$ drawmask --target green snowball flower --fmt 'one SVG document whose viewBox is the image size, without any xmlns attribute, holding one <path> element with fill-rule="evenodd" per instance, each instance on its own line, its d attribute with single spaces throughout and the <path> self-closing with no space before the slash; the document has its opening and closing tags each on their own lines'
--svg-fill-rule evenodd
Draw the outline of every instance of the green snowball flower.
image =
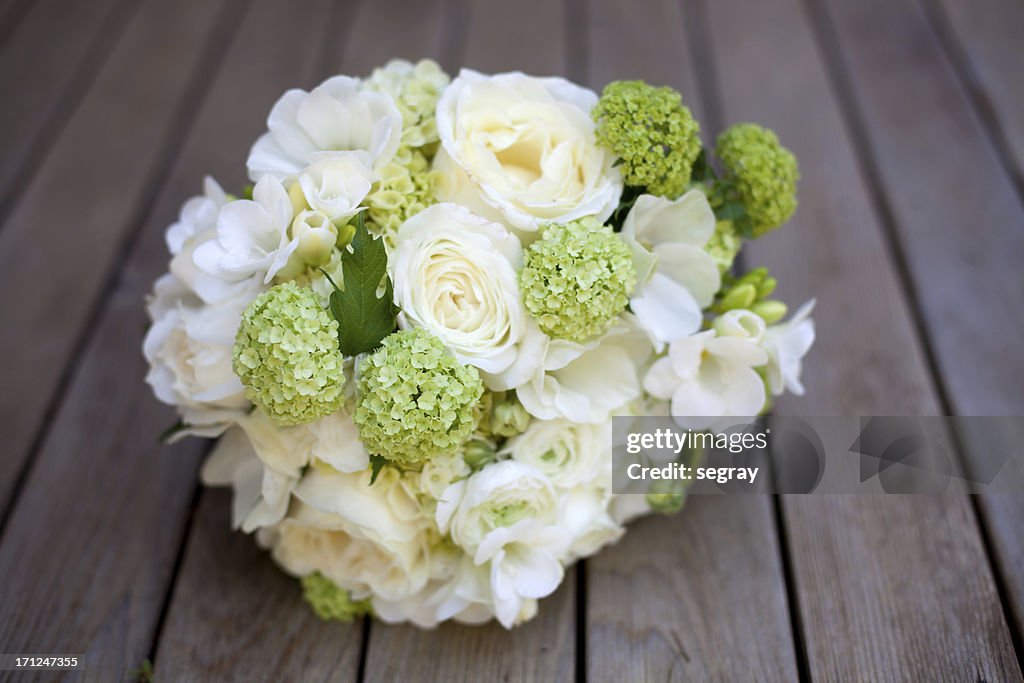
<svg viewBox="0 0 1024 683">
<path fill-rule="evenodd" d="M 256 298 L 244 311 L 233 349 L 233 368 L 245 387 L 245 396 L 279 424 L 293 425 L 309 422 L 336 411 L 343 401 L 343 357 L 338 348 L 338 324 L 321 306 L 317 296 L 312 290 L 289 282 L 274 287 Z"/>
<path fill-rule="evenodd" d="M 476 368 L 461 365 L 439 339 L 423 329 L 411 329 L 397 332 L 385 338 L 380 348 L 362 362 L 358 387 L 360 395 L 354 417 L 362 441 L 368 452 L 399 464 L 416 464 L 457 448 L 474 432 L 477 420 L 476 406 L 483 392 L 483 383 Z"/>
<path fill-rule="evenodd" d="M 716 223 L 715 231 L 710 239 L 704 246 L 704 251 L 710 255 L 718 267 L 720 273 L 724 273 L 730 269 L 742 245 L 742 241 L 732 221 L 719 219 Z"/>
<path fill-rule="evenodd" d="M 775 133 L 755 124 L 736 124 L 725 131 L 717 138 L 716 153 L 726 170 L 726 179 L 743 205 L 751 221 L 751 237 L 758 237 L 785 223 L 793 214 L 797 205 L 796 195 L 799 172 L 796 158 L 790 151 L 781 145 Z"/>
<path fill-rule="evenodd" d="M 399 227 L 409 218 L 437 202 L 435 194 L 438 176 L 437 172 L 432 170 L 426 158 L 420 151 L 405 147 L 399 149 L 394 159 L 379 171 L 380 179 L 365 200 L 368 210 L 368 216 L 378 234 L 384 237 L 390 246 L 394 246 L 394 239 Z"/>
<path fill-rule="evenodd" d="M 345 622 L 351 622 L 358 617 L 371 612 L 370 601 L 353 601 L 349 592 L 341 588 L 319 573 L 314 573 L 301 578 L 301 583 L 304 599 L 318 616 L 325 621 L 334 620 Z"/>
<path fill-rule="evenodd" d="M 520 288 L 525 305 L 543 331 L 553 337 L 580 342 L 604 333 L 614 320 L 625 308 L 636 282 L 636 273 L 629 248 L 611 228 L 600 224 L 594 218 L 588 217 L 581 220 L 547 228 L 542 239 L 531 245 L 525 254 L 525 266 L 520 275 Z"/>
<path fill-rule="evenodd" d="M 627 185 L 643 187 L 651 194 L 674 198 L 682 194 L 689 184 L 693 165 L 700 152 L 699 126 L 688 108 L 682 104 L 681 95 L 669 87 L 656 88 L 641 81 L 615 81 L 605 87 L 592 115 L 597 124 L 596 134 L 598 143 L 611 149 L 620 160 L 620 169 Z"/>
</svg>

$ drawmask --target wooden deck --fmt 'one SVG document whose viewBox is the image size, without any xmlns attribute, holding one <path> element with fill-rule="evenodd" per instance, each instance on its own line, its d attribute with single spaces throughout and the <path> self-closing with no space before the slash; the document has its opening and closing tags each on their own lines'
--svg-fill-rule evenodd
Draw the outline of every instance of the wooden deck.
<svg viewBox="0 0 1024 683">
<path fill-rule="evenodd" d="M 798 155 L 803 173 L 800 208 L 791 226 L 749 247 L 747 259 L 779 274 L 782 298 L 794 304 L 816 294 L 819 340 L 806 369 L 807 398 L 780 403 L 779 411 L 812 414 L 1024 414 L 1024 48 L 1024 3 L 1014 0 L 533 0 L 470 3 L 462 0 L 0 0 L 0 350 L 4 371 L 0 396 L 0 653 L 85 653 L 87 667 L 68 680 L 119 681 L 149 658 L 159 681 L 1020 681 L 1024 614 L 1024 496 L 809 496 L 695 497 L 678 517 L 641 520 L 620 544 L 577 567 L 532 623 L 515 631 L 447 626 L 431 632 L 367 621 L 350 626 L 320 623 L 301 602 L 298 589 L 249 538 L 229 531 L 229 494 L 197 487 L 197 468 L 208 445 L 196 440 L 163 448 L 155 438 L 174 419 L 144 385 L 142 296 L 168 264 L 162 231 L 208 171 L 233 188 L 243 186 L 246 154 L 274 100 L 289 86 L 310 86 L 333 72 L 363 74 L 392 56 L 436 58 L 445 66 L 563 74 L 597 88 L 613 78 L 641 78 L 679 88 L 710 134 L 735 121 L 752 120 L 771 125 Z M 54 680 L 53 672 L 18 680 Z"/>
</svg>

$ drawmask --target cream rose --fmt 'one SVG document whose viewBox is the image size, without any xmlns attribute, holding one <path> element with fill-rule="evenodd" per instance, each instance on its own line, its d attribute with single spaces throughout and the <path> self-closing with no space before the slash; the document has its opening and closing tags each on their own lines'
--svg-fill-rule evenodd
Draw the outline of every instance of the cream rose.
<svg viewBox="0 0 1024 683">
<path fill-rule="evenodd" d="M 592 214 L 605 221 L 617 205 L 623 186 L 611 153 L 597 145 L 590 111 L 598 99 L 594 93 L 560 78 L 534 78 L 518 72 L 487 76 L 465 68 L 445 91 L 438 105 L 436 117 L 442 148 L 434 165 L 442 175 L 441 190 L 446 199 L 457 200 L 473 206 L 483 203 L 500 213 L 514 228 L 534 233 L 543 222 L 565 222 Z M 466 196 L 475 193 L 479 196 L 479 203 Z"/>
<path fill-rule="evenodd" d="M 559 418 L 549 420 L 533 420 L 526 431 L 508 441 L 502 453 L 510 455 L 513 460 L 532 466 L 547 476 L 556 487 L 568 489 L 604 477 L 606 469 L 610 470 L 612 432 L 610 420 L 595 424 L 582 424 Z"/>
<path fill-rule="evenodd" d="M 516 271 L 522 265 L 523 253 L 519 240 L 505 228 L 454 204 L 438 204 L 426 209 L 407 221 L 398 232 L 397 246 L 389 259 L 389 270 L 394 286 L 395 303 L 403 309 L 398 322 L 402 328 L 423 327 L 442 340 L 461 362 L 479 368 L 492 388 L 500 384 L 500 376 L 516 364 L 520 345 L 526 333 L 528 315 L 520 298 Z"/>
</svg>

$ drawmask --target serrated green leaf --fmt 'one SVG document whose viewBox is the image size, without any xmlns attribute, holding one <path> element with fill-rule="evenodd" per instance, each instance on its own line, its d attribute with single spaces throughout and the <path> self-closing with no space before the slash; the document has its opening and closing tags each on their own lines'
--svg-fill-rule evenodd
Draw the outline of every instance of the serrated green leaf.
<svg viewBox="0 0 1024 683">
<path fill-rule="evenodd" d="M 369 458 L 371 469 L 371 476 L 370 485 L 372 486 L 375 482 L 381 470 L 387 462 L 385 458 L 379 455 L 370 455 Z"/>
<path fill-rule="evenodd" d="M 393 286 L 387 274 L 387 256 L 383 241 L 372 236 L 365 225 L 361 212 L 355 219 L 355 233 L 350 244 L 342 253 L 342 285 L 330 295 L 330 311 L 339 324 L 339 348 L 344 355 L 353 356 L 376 349 L 384 338 L 396 330 L 396 317 L 398 310 L 393 301 Z"/>
</svg>

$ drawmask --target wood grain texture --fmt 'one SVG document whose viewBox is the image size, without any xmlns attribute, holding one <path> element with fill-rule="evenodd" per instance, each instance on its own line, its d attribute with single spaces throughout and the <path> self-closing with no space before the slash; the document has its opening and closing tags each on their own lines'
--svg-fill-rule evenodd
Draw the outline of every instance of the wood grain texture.
<svg viewBox="0 0 1024 683">
<path fill-rule="evenodd" d="M 683 511 L 674 517 L 652 517 L 632 524 L 623 540 L 588 562 L 587 647 L 589 681 L 650 681 L 737 680 L 797 681 L 796 661 L 787 612 L 785 588 L 774 539 L 775 531 L 769 496 L 705 496 L 691 497 Z"/>
<path fill-rule="evenodd" d="M 0 335 L 0 356 L 17 361 L 4 363 L 4 391 L 0 393 L 0 420 L 5 434 L 5 457 L 0 460 L 0 509 L 7 505 L 15 479 L 23 466 L 69 357 L 114 266 L 124 237 L 135 227 L 139 211 L 149 199 L 150 183 L 163 174 L 168 160 L 162 148 L 173 140 L 179 113 L 191 87 L 205 75 L 197 72 L 217 24 L 224 1 L 169 4 L 152 0 L 139 9 L 75 114 L 54 142 L 54 153 L 48 157 L 18 201 L 0 234 L 0 291 L 18 292 L 31 282 L 32 297 L 7 296 L 1 308 L 6 327 L 18 333 Z"/>
<path fill-rule="evenodd" d="M 201 445 L 197 442 L 162 450 L 155 437 L 175 419 L 169 409 L 158 407 L 143 381 L 147 367 L 139 352 L 146 318 L 140 305 L 144 289 L 167 262 L 152 246 L 163 241 L 154 232 L 148 262 L 135 255 L 106 303 L 102 319 L 84 344 L 80 366 L 74 372 L 0 542 L 0 639 L 5 649 L 84 653 L 82 680 L 117 681 L 148 656 L 188 514 Z M 145 58 L 147 42 L 158 57 L 182 60 L 182 70 L 197 66 L 191 55 L 175 53 L 167 44 L 164 31 L 194 31 L 196 44 L 177 36 L 183 47 L 204 53 L 202 41 L 228 40 L 231 32 L 215 31 L 223 3 L 186 2 L 176 5 L 173 18 L 159 2 L 144 6 L 110 61 L 117 77 L 106 87 L 136 87 L 140 72 L 157 82 L 142 95 L 158 89 L 163 79 L 157 67 Z M 73 155 L 84 149 L 78 142 L 62 161 L 65 171 L 90 160 Z M 182 96 L 185 74 L 173 73 L 166 84 L 173 96 Z M 29 348 L 27 331 L 21 329 L 15 339 L 3 343 L 20 343 L 22 359 Z M 62 267 L 46 268 L 65 289 L 74 288 L 74 281 L 61 282 Z M 47 306 L 51 317 L 61 308 L 58 302 L 39 301 L 34 305 Z M 5 433 L 16 431 L 4 413 Z M 4 401 L 32 398 L 28 391 Z M 80 253 L 67 253 L 64 258 L 83 260 Z M 135 60 L 134 70 L 127 68 L 124 60 Z M 96 177 L 95 167 L 83 172 Z"/>
<path fill-rule="evenodd" d="M 751 262 L 767 265 L 781 277 L 780 297 L 794 303 L 811 294 L 817 296 L 818 342 L 806 366 L 807 398 L 779 401 L 779 411 L 824 414 L 933 414 L 940 409 L 919 341 L 913 328 L 910 304 L 901 287 L 885 237 L 805 16 L 796 0 L 767 0 L 756 5 L 735 0 L 721 0 L 707 4 L 726 121 L 755 120 L 775 128 L 801 161 L 801 206 L 790 226 L 749 246 Z M 815 680 L 929 681 L 1020 680 L 1020 674 L 974 515 L 967 496 L 788 496 L 782 502 L 810 675 Z M 943 193 L 932 191 L 926 201 L 943 202 Z M 929 125 L 916 118 L 912 125 Z"/>
<path fill-rule="evenodd" d="M 1013 0 L 973 0 L 967 3 L 960 0 L 923 0 L 937 12 L 940 25 L 951 32 L 952 46 L 966 62 L 967 77 L 986 107 L 990 108 L 999 128 L 998 144 L 1006 143 L 1013 158 L 1018 184 L 1024 175 L 1024 90 L 1020 86 L 1022 56 L 1021 37 L 1024 33 L 1024 5 Z"/>
<path fill-rule="evenodd" d="M 404 625 L 396 626 L 374 622 L 371 628 L 366 664 L 366 681 L 437 681 L 473 683 L 477 681 L 507 681 L 511 683 L 540 683 L 574 681 L 575 677 L 575 573 L 569 569 L 563 582 L 555 594 L 539 601 L 539 614 L 531 621 L 510 631 L 493 622 L 480 626 L 446 623 L 431 632 Z"/>
<path fill-rule="evenodd" d="M 745 680 L 790 681 L 797 679 L 796 659 L 771 499 L 767 496 L 743 497 L 694 497 L 676 518 L 646 520 L 631 526 L 623 541 L 588 561 L 587 670 L 591 681 L 659 680 Z M 585 9 L 589 23 L 587 68 L 589 85 L 598 89 L 611 80 L 641 78 L 655 84 L 676 87 L 701 121 L 707 125 L 684 25 L 694 17 L 682 14 L 679 2 L 646 2 L 643 13 L 627 3 L 610 0 L 592 0 Z M 608 50 L 607 45 L 621 41 L 622 50 Z"/>
<path fill-rule="evenodd" d="M 841 52 L 879 182 L 887 189 L 888 202 L 939 370 L 953 413 L 968 415 L 1020 415 L 1024 410 L 1024 361 L 1014 340 L 1024 328 L 1024 271 L 1020 267 L 1020 255 L 1024 253 L 1024 209 L 963 89 L 917 3 L 868 1 L 854 4 L 836 2 L 828 3 Z M 984 497 L 982 507 L 999 560 L 1003 579 L 1009 585 L 1018 626 L 1024 618 L 1024 552 L 1018 524 L 1024 517 L 1024 496 Z M 974 9 L 987 27 L 1001 9 L 1008 25 L 1012 25 L 1014 10 L 991 4 Z M 992 53 L 984 61 L 997 61 L 1008 37 L 990 26 Z M 982 454 L 992 446 L 969 437 L 965 442 L 968 465 L 973 451 Z M 999 83 L 994 91 L 1021 94 L 1017 76 Z M 988 78 L 998 78 L 998 64 Z"/>
<path fill-rule="evenodd" d="M 18 28 L 0 50 L 0 96 L 5 104 L 0 111 L 0 216 L 6 213 L 13 199 L 14 190 L 25 183 L 31 156 L 40 157 L 51 146 L 62 122 L 70 116 L 82 93 L 89 85 L 97 69 L 138 5 L 125 5 L 117 0 L 43 0 L 34 4 L 21 19 Z"/>
<path fill-rule="evenodd" d="M 366 681 L 411 680 L 463 681 L 489 680 L 500 681 L 524 681 L 573 680 L 575 672 L 575 584 L 571 569 L 563 585 L 554 596 L 541 601 L 538 615 L 532 622 L 509 633 L 494 623 L 481 628 L 447 624 L 432 631 L 423 631 L 411 626 L 388 626 L 375 621 L 371 626 L 366 665 Z M 465 64 L 487 69 L 522 68 L 545 74 L 565 73 L 565 52 L 534 52 L 542 43 L 563 46 L 561 21 L 551 9 L 556 3 L 532 0 L 517 4 L 515 13 L 499 13 L 498 3 L 475 3 L 470 13 L 466 36 L 478 32 L 492 36 L 493 43 L 471 39 L 465 58 Z M 531 39 L 521 41 L 493 39 L 495 32 L 503 29 L 515 37 L 531 33 Z M 443 51 L 462 52 L 449 45 L 424 45 L 427 54 L 439 54 Z M 445 19 L 450 22 L 463 21 L 463 17 L 453 15 L 462 7 L 451 7 Z M 379 63 L 388 58 L 386 53 L 371 52 Z M 372 36 L 381 31 L 378 24 L 376 30 L 368 27 L 365 33 Z M 536 22 L 537 16 L 548 16 L 551 23 Z M 441 19 L 443 12 L 436 8 L 430 16 Z M 371 51 L 373 46 L 365 45 L 359 52 Z"/>
<path fill-rule="evenodd" d="M 303 601 L 299 583 L 276 567 L 251 537 L 230 529 L 230 493 L 226 491 L 204 491 L 198 508 L 183 566 L 156 658 L 156 681 L 250 681 L 357 682 L 362 623 L 346 624 L 322 622 Z"/>
<path fill-rule="evenodd" d="M 252 680 L 355 681 L 361 642 L 361 627 L 329 624 L 318 619 L 303 602 L 297 582 L 280 571 L 252 537 L 230 530 L 228 494 L 203 490 L 156 652 L 156 680 L 248 681 Z M 337 14 L 334 0 L 307 1 L 301 13 L 275 0 L 256 0 L 248 11 L 182 152 L 182 157 L 159 201 L 161 220 L 153 222 L 146 234 L 148 272 L 139 284 L 147 288 L 167 256 L 161 240 L 163 227 L 182 199 L 198 189 L 203 173 L 213 170 L 226 187 L 240 187 L 245 180 L 245 160 L 250 146 L 265 129 L 265 116 L 285 89 L 312 86 L 323 76 L 324 63 L 336 60 L 335 47 L 343 45 L 348 32 L 346 17 Z"/>
</svg>

